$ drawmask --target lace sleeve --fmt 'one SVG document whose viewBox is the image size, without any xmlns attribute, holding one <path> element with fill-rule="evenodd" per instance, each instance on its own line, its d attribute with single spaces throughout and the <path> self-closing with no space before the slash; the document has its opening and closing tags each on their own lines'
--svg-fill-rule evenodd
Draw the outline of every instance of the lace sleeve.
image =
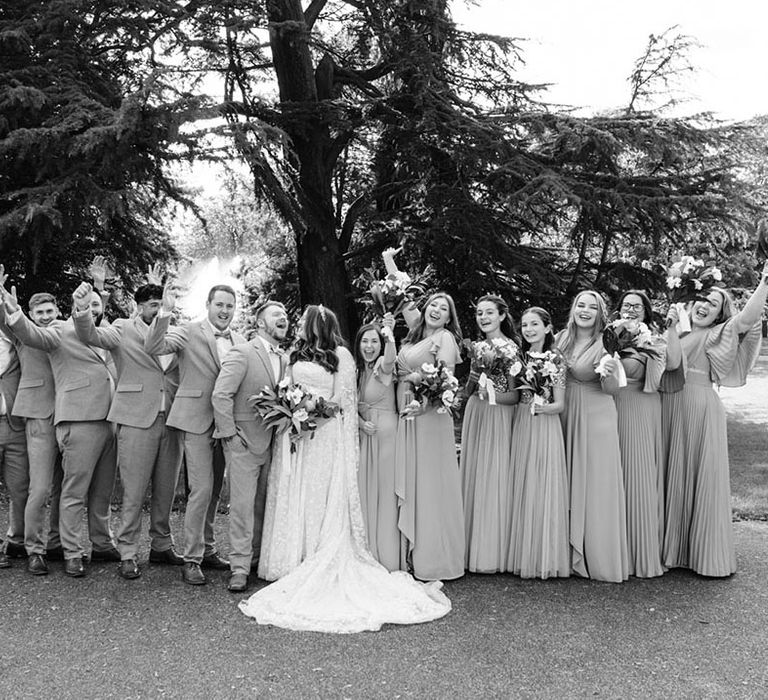
<svg viewBox="0 0 768 700">
<path fill-rule="evenodd" d="M 346 453 L 352 457 L 357 465 L 357 454 L 359 449 L 358 438 L 358 413 L 357 409 L 358 401 L 356 382 L 356 367 L 353 357 L 345 347 L 338 348 L 339 365 L 335 380 L 335 393 L 342 411 L 342 423 L 346 450 L 350 450 Z"/>
</svg>

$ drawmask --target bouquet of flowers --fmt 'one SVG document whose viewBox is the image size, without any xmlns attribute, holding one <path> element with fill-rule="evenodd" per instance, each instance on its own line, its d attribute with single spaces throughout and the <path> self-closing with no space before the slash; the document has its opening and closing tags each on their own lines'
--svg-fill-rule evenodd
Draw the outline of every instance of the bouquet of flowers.
<svg viewBox="0 0 768 700">
<path fill-rule="evenodd" d="M 426 294 L 426 285 L 433 272 L 432 267 L 428 265 L 421 274 L 414 277 L 398 269 L 394 261 L 394 255 L 400 251 L 393 249 L 387 249 L 382 254 L 387 274 L 383 279 L 377 277 L 373 267 L 365 269 L 358 281 L 365 287 L 365 291 L 360 300 L 366 308 L 365 319 L 380 318 L 387 313 L 398 314 L 409 302 L 418 303 Z"/>
<path fill-rule="evenodd" d="M 525 382 L 520 388 L 531 392 L 530 413 L 535 416 L 535 406 L 553 403 L 553 391 L 556 381 L 562 381 L 564 369 L 562 354 L 551 350 L 541 352 L 529 351 L 526 355 L 523 375 Z"/>
<path fill-rule="evenodd" d="M 478 385 L 487 392 L 489 404 L 496 405 L 496 387 L 493 377 L 507 385 L 507 376 L 519 376 L 523 366 L 520 360 L 517 346 L 510 341 L 500 338 L 475 342 L 470 345 L 471 372 L 479 374 Z"/>
<path fill-rule="evenodd" d="M 651 357 L 658 357 L 659 353 L 655 346 L 655 339 L 650 329 L 645 323 L 632 319 L 617 319 L 607 325 L 603 332 L 602 338 L 605 349 L 611 356 L 626 357 L 642 352 Z"/>
<path fill-rule="evenodd" d="M 418 409 L 425 403 L 437 406 L 437 412 L 451 414 L 458 407 L 460 402 L 458 392 L 459 383 L 453 373 L 442 360 L 436 364 L 428 363 L 423 363 L 419 370 L 411 373 L 406 378 L 412 385 L 411 399 L 404 409 L 406 413 Z M 412 419 L 412 415 L 406 417 Z"/>
<path fill-rule="evenodd" d="M 249 397 L 248 403 L 263 420 L 265 427 L 275 429 L 277 433 L 289 432 L 291 452 L 295 452 L 297 442 L 308 434 L 310 439 L 314 439 L 314 433 L 322 421 L 333 417 L 341 411 L 338 405 L 320 396 L 315 396 L 300 384 L 293 384 L 285 377 L 278 384 L 276 391 L 266 386 L 257 394 Z"/>
<path fill-rule="evenodd" d="M 722 272 L 716 267 L 707 267 L 703 260 L 694 258 L 686 255 L 681 257 L 680 261 L 675 262 L 666 269 L 666 285 L 668 290 L 671 303 L 678 305 L 678 309 L 680 321 L 680 331 L 685 332 L 690 331 L 690 320 L 683 306 L 689 302 L 705 298 L 711 288 L 722 281 Z"/>
</svg>

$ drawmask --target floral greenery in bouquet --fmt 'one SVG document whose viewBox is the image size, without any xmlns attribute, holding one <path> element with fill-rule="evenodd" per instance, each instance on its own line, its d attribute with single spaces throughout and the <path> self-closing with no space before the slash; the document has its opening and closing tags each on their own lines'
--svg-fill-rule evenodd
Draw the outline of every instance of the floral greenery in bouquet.
<svg viewBox="0 0 768 700">
<path fill-rule="evenodd" d="M 711 288 L 722 281 L 722 273 L 717 267 L 707 267 L 702 259 L 696 259 L 691 256 L 682 256 L 681 260 L 670 265 L 666 271 L 666 285 L 671 303 L 678 305 L 681 332 L 690 331 L 690 321 L 684 307 L 687 303 L 706 298 Z"/>
<path fill-rule="evenodd" d="M 266 386 L 259 393 L 248 398 L 248 403 L 261 418 L 266 428 L 273 428 L 278 433 L 289 431 L 291 452 L 295 452 L 298 441 L 308 434 L 310 439 L 314 439 L 314 433 L 322 422 L 335 416 L 341 410 L 338 405 L 320 396 L 315 396 L 300 384 L 293 384 L 285 377 L 274 390 Z"/>
<path fill-rule="evenodd" d="M 413 415 L 407 415 L 414 412 L 426 404 L 437 406 L 437 412 L 453 415 L 453 411 L 459 407 L 460 401 L 458 390 L 459 382 L 444 361 L 439 361 L 435 364 L 425 363 L 416 371 L 409 374 L 406 379 L 412 386 L 411 399 L 403 410 L 407 418 L 413 418 Z"/>
<path fill-rule="evenodd" d="M 501 382 L 503 377 L 505 383 L 508 377 L 518 376 L 523 366 L 520 360 L 518 348 L 513 342 L 502 338 L 493 338 L 469 343 L 468 347 L 471 364 L 471 378 L 476 377 L 479 387 L 487 392 L 490 405 L 496 405 L 495 395 L 496 389 L 495 382 Z M 502 388 L 506 391 L 506 385 L 502 382 Z"/>
<path fill-rule="evenodd" d="M 542 352 L 529 351 L 526 355 L 524 369 L 522 376 L 525 382 L 518 388 L 531 393 L 530 410 L 531 414 L 535 415 L 535 406 L 553 403 L 555 383 L 564 371 L 562 354 L 552 350 L 547 350 Z"/>
<path fill-rule="evenodd" d="M 650 329 L 646 324 L 635 319 L 617 319 L 606 326 L 602 335 L 603 346 L 610 356 L 629 357 L 641 352 L 651 357 L 658 357 L 659 353 L 655 345 L 655 339 Z"/>
<path fill-rule="evenodd" d="M 358 300 L 366 307 L 365 320 L 380 319 L 387 313 L 391 313 L 395 316 L 402 311 L 405 306 L 411 303 L 418 303 L 426 296 L 428 283 L 433 274 L 433 269 L 430 264 L 418 275 L 412 276 L 405 272 L 398 269 L 393 259 L 398 250 L 388 249 L 382 253 L 387 273 L 383 279 L 378 277 L 373 267 L 365 269 L 362 275 L 358 279 L 357 284 L 366 288 L 363 294 Z"/>
</svg>

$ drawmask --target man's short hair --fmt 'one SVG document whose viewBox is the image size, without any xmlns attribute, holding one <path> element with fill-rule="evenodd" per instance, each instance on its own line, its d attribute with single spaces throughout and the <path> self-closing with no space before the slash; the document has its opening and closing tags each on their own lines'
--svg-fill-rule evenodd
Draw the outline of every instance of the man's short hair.
<svg viewBox="0 0 768 700">
<path fill-rule="evenodd" d="M 266 311 L 266 309 L 272 306 L 276 306 L 280 308 L 287 313 L 286 307 L 281 302 L 274 300 L 267 300 L 261 304 L 256 308 L 254 314 L 256 322 L 261 318 L 262 314 Z"/>
<path fill-rule="evenodd" d="M 43 292 L 41 293 L 36 293 L 31 296 L 28 302 L 28 307 L 30 311 L 37 306 L 46 303 L 50 303 L 57 307 L 57 302 L 55 297 L 49 293 Z"/>
<path fill-rule="evenodd" d="M 211 288 L 208 294 L 207 302 L 210 303 L 217 292 L 224 292 L 232 295 L 236 300 L 236 292 L 232 287 L 228 285 L 220 284 L 221 285 L 216 285 Z"/>
<path fill-rule="evenodd" d="M 156 299 L 161 300 L 163 297 L 163 287 L 155 284 L 147 284 L 139 287 L 134 294 L 134 299 L 137 304 L 143 303 L 152 299 Z"/>
</svg>

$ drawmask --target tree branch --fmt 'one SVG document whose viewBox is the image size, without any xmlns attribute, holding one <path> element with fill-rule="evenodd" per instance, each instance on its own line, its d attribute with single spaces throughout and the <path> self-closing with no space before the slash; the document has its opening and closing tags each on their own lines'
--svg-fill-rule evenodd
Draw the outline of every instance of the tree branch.
<svg viewBox="0 0 768 700">
<path fill-rule="evenodd" d="M 304 12 L 304 19 L 309 32 L 312 28 L 319 15 L 327 3 L 327 0 L 312 0 L 307 8 Z"/>
</svg>

